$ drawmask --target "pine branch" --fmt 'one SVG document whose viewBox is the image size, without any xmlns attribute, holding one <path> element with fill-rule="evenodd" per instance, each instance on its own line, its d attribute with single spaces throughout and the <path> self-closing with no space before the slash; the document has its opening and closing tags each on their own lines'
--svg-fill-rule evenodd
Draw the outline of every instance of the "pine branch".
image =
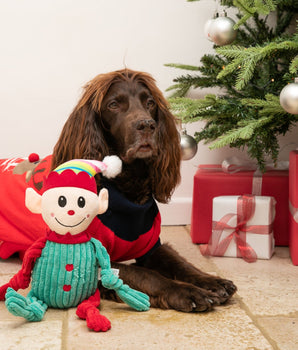
<svg viewBox="0 0 298 350">
<path fill-rule="evenodd" d="M 239 139 L 246 140 L 250 139 L 254 133 L 256 129 L 261 127 L 267 124 L 271 121 L 273 117 L 269 117 L 264 117 L 257 120 L 246 121 L 246 125 L 242 127 L 235 128 L 231 130 L 224 135 L 220 136 L 217 141 L 210 146 L 210 149 L 222 148 L 223 147 L 231 144 L 234 142 Z"/>
<path fill-rule="evenodd" d="M 292 61 L 289 67 L 289 72 L 294 75 L 297 74 L 298 70 L 298 56 L 296 56 Z"/>
<path fill-rule="evenodd" d="M 248 82 L 251 78 L 258 63 L 278 51 L 291 51 L 298 52 L 298 42 L 288 40 L 283 42 L 271 42 L 266 45 L 246 48 L 239 46 L 234 45 L 221 47 L 216 49 L 217 52 L 228 58 L 232 59 L 232 61 L 223 71 L 218 74 L 217 78 L 220 79 L 224 77 L 228 74 L 234 73 L 238 66 L 242 67 L 237 72 L 236 86 L 235 87 L 240 90 L 243 89 Z"/>
<path fill-rule="evenodd" d="M 168 64 L 164 64 L 164 66 L 169 67 L 171 67 L 181 69 L 193 71 L 197 71 L 199 70 L 197 66 L 187 65 L 183 64 L 169 63 Z"/>
</svg>

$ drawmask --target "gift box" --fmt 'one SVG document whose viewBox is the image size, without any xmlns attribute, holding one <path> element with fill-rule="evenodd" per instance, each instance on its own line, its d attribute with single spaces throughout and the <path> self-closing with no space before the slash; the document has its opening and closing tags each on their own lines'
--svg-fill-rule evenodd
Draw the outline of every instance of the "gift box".
<svg viewBox="0 0 298 350">
<path fill-rule="evenodd" d="M 201 250 L 204 255 L 240 257 L 249 262 L 253 262 L 257 259 L 270 259 L 274 250 L 273 223 L 275 215 L 275 201 L 274 197 L 264 196 L 242 195 L 244 196 L 221 196 L 213 198 L 212 221 L 212 235 L 207 246 L 201 248 Z"/>
<path fill-rule="evenodd" d="M 294 265 L 298 265 L 298 151 L 291 151 L 289 161 L 290 161 L 289 168 L 289 213 L 290 211 L 289 220 L 289 246 L 291 258 Z"/>
<path fill-rule="evenodd" d="M 200 165 L 194 177 L 192 212 L 191 225 L 191 236 L 193 243 L 208 243 L 212 232 L 212 201 L 215 196 L 252 194 L 254 185 L 260 188 L 258 195 L 274 197 L 276 201 L 276 214 L 273 226 L 275 245 L 282 246 L 288 246 L 289 242 L 288 225 L 288 198 L 289 174 L 287 170 L 269 170 L 260 177 L 254 170 L 248 171 L 241 171 L 232 173 L 224 172 L 221 165 Z"/>
</svg>

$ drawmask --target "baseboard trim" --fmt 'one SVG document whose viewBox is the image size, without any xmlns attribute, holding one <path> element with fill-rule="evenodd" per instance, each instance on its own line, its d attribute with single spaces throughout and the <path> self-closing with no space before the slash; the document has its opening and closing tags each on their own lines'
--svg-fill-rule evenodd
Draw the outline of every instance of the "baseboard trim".
<svg viewBox="0 0 298 350">
<path fill-rule="evenodd" d="M 167 204 L 163 204 L 157 203 L 161 214 L 161 221 L 162 225 L 189 225 L 191 221 L 192 197 L 177 197 L 176 198 L 172 198 L 171 202 Z"/>
</svg>

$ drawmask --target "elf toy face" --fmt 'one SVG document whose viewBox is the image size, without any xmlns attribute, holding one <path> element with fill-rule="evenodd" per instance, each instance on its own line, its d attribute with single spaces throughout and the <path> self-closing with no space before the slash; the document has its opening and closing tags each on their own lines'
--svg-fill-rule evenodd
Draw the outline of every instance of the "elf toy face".
<svg viewBox="0 0 298 350">
<path fill-rule="evenodd" d="M 35 213 L 41 213 L 44 220 L 51 230 L 59 234 L 64 235 L 68 233 L 75 235 L 86 230 L 96 215 L 101 214 L 107 210 L 108 204 L 108 192 L 106 189 L 102 189 L 98 196 L 94 193 L 85 189 L 73 187 L 57 187 L 48 190 L 41 196 L 31 188 L 26 189 L 26 205 L 28 209 Z"/>
</svg>

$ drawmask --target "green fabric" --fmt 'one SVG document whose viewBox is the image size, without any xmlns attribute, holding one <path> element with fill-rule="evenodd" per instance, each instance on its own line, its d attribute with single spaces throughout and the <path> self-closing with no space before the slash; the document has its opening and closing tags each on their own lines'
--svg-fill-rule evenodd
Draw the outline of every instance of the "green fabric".
<svg viewBox="0 0 298 350">
<path fill-rule="evenodd" d="M 67 308 L 76 306 L 85 299 L 94 294 L 97 287 L 98 279 L 97 273 L 98 269 L 98 265 L 96 259 L 94 244 L 90 241 L 78 244 L 63 244 L 47 241 L 40 258 L 36 261 L 32 275 L 32 287 L 31 291 L 34 296 L 43 301 L 50 307 L 57 308 Z M 66 285 L 71 287 L 70 291 L 64 291 L 62 287 Z M 73 264 L 73 270 L 67 272 L 66 267 Z"/>
</svg>

